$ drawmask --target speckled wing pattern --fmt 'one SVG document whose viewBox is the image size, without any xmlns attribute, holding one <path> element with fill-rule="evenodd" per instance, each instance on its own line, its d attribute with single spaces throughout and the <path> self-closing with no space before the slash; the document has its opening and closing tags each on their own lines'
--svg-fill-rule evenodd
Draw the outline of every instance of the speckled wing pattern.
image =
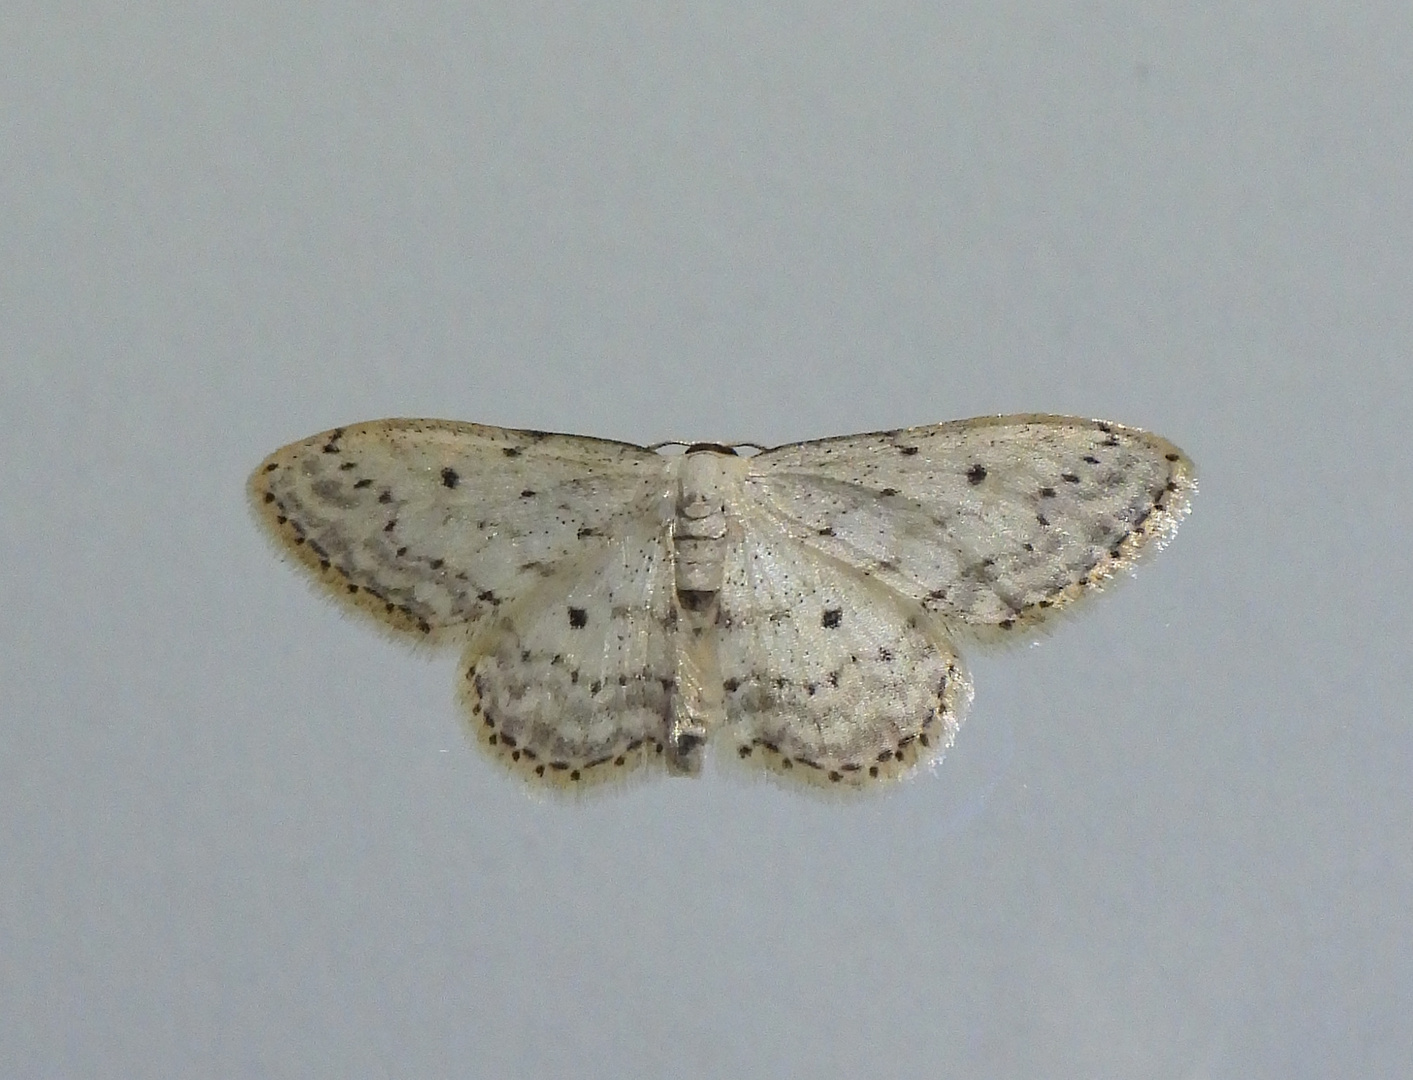
<svg viewBox="0 0 1413 1080">
<path fill-rule="evenodd" d="M 339 601 L 416 640 L 465 642 L 461 696 L 478 742 L 506 765 L 529 779 L 569 785 L 592 782 L 661 754 L 663 723 L 674 679 L 671 580 L 666 528 L 671 505 L 664 458 L 650 450 L 610 441 L 431 420 L 389 420 L 344 427 L 285 447 L 269 457 L 251 477 L 248 492 L 264 525 Z"/>
<path fill-rule="evenodd" d="M 461 695 L 474 733 L 483 746 L 524 779 L 577 788 L 618 777 L 663 755 L 665 726 L 671 714 L 676 675 L 676 613 L 672 592 L 671 560 L 662 523 L 648 530 L 636 519 L 604 549 L 574 560 L 473 635 L 462 663 Z"/>
<path fill-rule="evenodd" d="M 445 421 L 395 419 L 350 425 L 291 444 L 272 454 L 252 475 L 248 490 L 262 524 L 341 602 L 419 640 L 436 641 L 481 621 L 506 603 L 530 595 L 551 576 L 562 580 L 579 560 L 590 562 L 621 538 L 659 519 L 671 507 L 662 457 L 646 449 L 615 442 Z"/>
<path fill-rule="evenodd" d="M 756 455 L 744 486 L 748 498 L 774 515 L 803 543 L 921 605 L 948 629 L 989 640 L 1038 624 L 1056 610 L 1092 593 L 1145 552 L 1160 549 L 1189 510 L 1196 479 L 1191 461 L 1169 442 L 1144 431 L 1102 421 L 1038 414 L 981 418 L 782 446 Z"/>
<path fill-rule="evenodd" d="M 854 567 L 795 539 L 758 507 L 747 505 L 722 590 L 718 626 L 726 721 L 724 754 L 802 783 L 823 787 L 856 787 L 905 775 L 921 763 L 936 760 L 952 742 L 973 692 L 961 661 L 939 626 L 914 602 Z"/>
<path fill-rule="evenodd" d="M 738 757 L 811 784 L 855 786 L 904 774 L 950 746 L 973 694 L 950 635 L 994 640 L 1035 626 L 1059 609 L 1095 591 L 1146 550 L 1161 547 L 1188 509 L 1194 483 L 1191 462 L 1166 440 L 1116 424 L 1045 415 L 977 419 L 781 446 L 753 456 L 742 485 L 741 535 L 722 590 L 720 652 L 728 727 Z"/>
<path fill-rule="evenodd" d="M 1030 415 L 985 418 L 787 445 L 742 458 L 723 446 L 692 447 L 718 464 L 691 473 L 707 487 L 688 498 L 681 458 L 613 441 L 432 420 L 384 420 L 336 429 L 277 450 L 251 476 L 248 492 L 266 529 L 342 604 L 413 640 L 461 644 L 461 699 L 480 745 L 531 783 L 578 790 L 662 758 L 669 731 L 705 732 L 729 759 L 822 788 L 864 788 L 938 759 L 955 735 L 972 694 L 954 639 L 1012 637 L 1088 594 L 1171 536 L 1196 490 L 1192 463 L 1169 442 L 1134 428 L 1068 417 Z M 676 528 L 707 536 L 704 493 L 716 499 L 727 525 L 719 540 L 695 542 L 690 587 L 674 576 Z M 719 564 L 720 590 L 703 594 L 697 575 Z M 684 770 L 669 741 L 668 764 Z"/>
</svg>

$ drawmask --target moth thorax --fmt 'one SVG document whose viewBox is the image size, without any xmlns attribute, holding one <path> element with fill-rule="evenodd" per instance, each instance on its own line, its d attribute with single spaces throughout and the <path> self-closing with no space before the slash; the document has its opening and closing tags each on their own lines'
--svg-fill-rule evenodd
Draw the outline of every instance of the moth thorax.
<svg viewBox="0 0 1413 1080">
<path fill-rule="evenodd" d="M 727 531 L 726 505 L 729 488 L 734 479 L 733 464 L 739 468 L 737 457 L 704 450 L 686 454 L 682 460 L 673 532 L 673 539 L 676 564 L 676 583 L 679 593 L 714 593 L 720 589 L 723 575 L 724 543 Z"/>
</svg>

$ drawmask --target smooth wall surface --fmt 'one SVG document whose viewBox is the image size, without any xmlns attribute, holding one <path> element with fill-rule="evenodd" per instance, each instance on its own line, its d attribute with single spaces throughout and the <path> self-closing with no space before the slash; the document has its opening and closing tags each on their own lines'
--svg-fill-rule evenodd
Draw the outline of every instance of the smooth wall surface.
<svg viewBox="0 0 1413 1080">
<path fill-rule="evenodd" d="M 1406 4 L 275 4 L 6 4 L 0 18 L 0 1077 L 863 1077 L 1366 1078 L 1403 1076 L 1413 1053 L 1409 499 L 1413 387 L 1413 10 Z M 271 554 L 242 501 L 245 474 L 274 447 L 346 421 L 427 415 L 628 439 L 780 442 L 1016 410 L 1079 413 L 1152 428 L 1183 446 L 1202 470 L 1195 511 L 1171 547 L 1129 582 L 1031 647 L 969 652 L 978 697 L 945 764 L 880 798 L 841 804 L 721 776 L 655 781 L 580 803 L 533 798 L 465 740 L 454 701 L 455 656 L 412 654 L 331 609 Z"/>
</svg>

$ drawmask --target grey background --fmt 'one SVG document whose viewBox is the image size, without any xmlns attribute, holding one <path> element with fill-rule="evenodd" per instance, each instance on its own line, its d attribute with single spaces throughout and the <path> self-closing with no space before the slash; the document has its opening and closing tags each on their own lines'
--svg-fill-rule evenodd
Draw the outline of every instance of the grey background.
<svg viewBox="0 0 1413 1080">
<path fill-rule="evenodd" d="M 7 1077 L 1390 1077 L 1413 1061 L 1409 500 L 1413 253 L 1413 10 L 1406 2 L 1203 4 L 149 4 L 5 4 L 0 29 L 0 1075 Z M 969 655 L 979 694 L 942 769 L 866 803 L 821 802 L 764 783 L 656 781 L 581 803 L 535 800 L 465 742 L 453 701 L 454 658 L 412 656 L 320 602 L 270 553 L 243 506 L 244 475 L 274 447 L 345 421 L 422 414 L 621 438 L 785 441 L 994 412 L 1076 412 L 1154 428 L 1193 454 L 1203 478 L 1194 513 L 1168 552 L 1036 647 Z"/>
</svg>

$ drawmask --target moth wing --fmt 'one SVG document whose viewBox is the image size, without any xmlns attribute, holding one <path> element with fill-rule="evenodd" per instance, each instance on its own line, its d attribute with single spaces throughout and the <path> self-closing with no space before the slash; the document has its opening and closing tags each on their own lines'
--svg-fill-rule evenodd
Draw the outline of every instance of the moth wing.
<svg viewBox="0 0 1413 1080">
<path fill-rule="evenodd" d="M 341 603 L 421 640 L 436 639 L 453 628 L 471 624 L 536 587 L 562 563 L 608 550 L 612 538 L 671 514 L 666 459 L 644 448 L 603 440 L 445 421 L 390 419 L 339 428 L 286 446 L 268 457 L 249 479 L 247 492 L 266 531 Z"/>
<path fill-rule="evenodd" d="M 719 600 L 718 648 L 725 707 L 724 754 L 805 784 L 831 788 L 857 788 L 904 775 L 919 764 L 936 760 L 952 742 L 972 695 L 961 660 L 934 620 L 915 602 L 851 567 L 798 542 L 769 515 L 745 505 Z"/>
<path fill-rule="evenodd" d="M 1060 416 L 1022 415 L 983 418 L 780 446 L 753 456 L 745 487 L 747 497 L 769 509 L 800 542 L 909 596 L 952 628 L 995 634 L 1031 626 L 1102 585 L 1145 553 L 1163 546 L 1187 512 L 1196 484 L 1193 463 L 1171 443 L 1147 432 L 1107 422 Z"/>
<path fill-rule="evenodd" d="M 663 531 L 639 527 L 620 533 L 605 549 L 567 565 L 480 626 L 470 640 L 462 662 L 461 696 L 477 741 L 496 758 L 530 783 L 577 789 L 626 776 L 631 770 L 661 759 L 674 690 L 677 621 L 671 559 Z"/>
</svg>

